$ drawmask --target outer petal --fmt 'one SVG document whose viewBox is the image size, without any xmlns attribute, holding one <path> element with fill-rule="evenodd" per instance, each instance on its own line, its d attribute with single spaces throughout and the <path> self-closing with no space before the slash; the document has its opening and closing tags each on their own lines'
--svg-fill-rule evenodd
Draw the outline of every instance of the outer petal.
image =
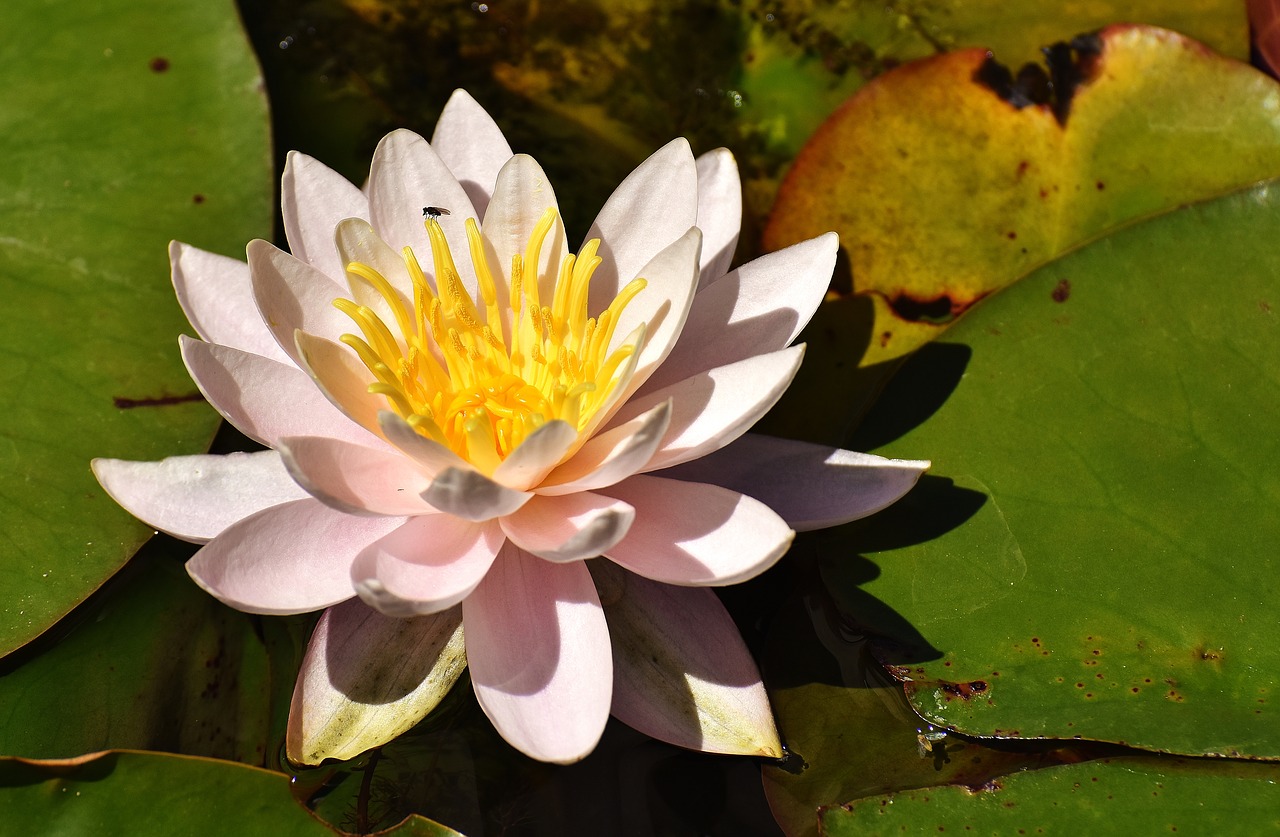
<svg viewBox="0 0 1280 837">
<path fill-rule="evenodd" d="M 454 92 L 445 106 L 435 127 L 430 143 L 466 192 L 479 216 L 485 214 L 493 185 L 502 166 L 512 155 L 511 149 L 498 126 L 485 110 L 464 90 L 459 89 Z"/>
<path fill-rule="evenodd" d="M 518 547 L 545 560 L 563 562 L 591 558 L 606 552 L 625 536 L 635 518 L 635 510 L 627 503 L 597 494 L 583 492 L 563 497 L 536 497 L 515 513 L 501 519 L 502 529 Z"/>
<path fill-rule="evenodd" d="M 699 288 L 703 287 L 728 272 L 737 245 L 741 223 L 742 205 L 740 181 L 736 162 L 731 152 L 724 148 L 718 148 L 699 156 L 696 160 L 698 191 L 697 225 L 704 233 Z"/>
<path fill-rule="evenodd" d="M 520 491 L 527 490 L 538 483 L 558 464 L 578 440 L 578 431 L 563 420 L 553 420 L 545 423 L 531 434 L 495 469 L 494 480 L 506 486 Z"/>
<path fill-rule="evenodd" d="M 481 707 L 502 736 L 521 752 L 543 761 L 571 763 L 582 759 L 596 746 L 608 718 L 613 675 L 607 625 L 590 575 L 583 563 L 556 564 L 537 559 L 508 544 L 481 585 L 463 603 L 466 646 L 473 686 Z"/>
<path fill-rule="evenodd" d="M 784 518 L 789 526 L 799 531 L 824 528 L 868 516 L 883 509 L 907 493 L 931 464 L 926 461 L 895 460 L 836 448 L 749 433 L 719 451 L 661 472 L 659 476 L 720 485 L 759 499 Z"/>
<path fill-rule="evenodd" d="M 480 583 L 505 540 L 497 523 L 474 524 L 443 513 L 412 518 L 402 526 L 370 545 L 357 556 L 350 572 L 357 593 L 365 603 L 389 616 L 406 617 L 442 611 L 462 601 Z"/>
<path fill-rule="evenodd" d="M 105 490 L 119 505 L 152 527 L 178 538 L 197 543 L 207 542 L 241 519 L 268 508 L 306 497 L 307 493 L 291 479 L 275 451 L 171 457 L 157 462 L 136 462 L 101 458 L 91 461 L 93 472 Z"/>
<path fill-rule="evenodd" d="M 611 428 L 668 399 L 673 403 L 672 420 L 659 449 L 645 469 L 654 470 L 694 459 L 723 446 L 739 436 L 755 423 L 781 396 L 798 370 L 803 353 L 803 344 L 773 353 L 745 359 L 736 363 L 712 369 L 628 402 L 610 421 Z"/>
<path fill-rule="evenodd" d="M 169 246 L 172 279 L 179 303 L 198 335 L 207 340 L 281 361 L 288 360 L 263 321 L 255 301 L 248 264 L 174 241 Z"/>
<path fill-rule="evenodd" d="M 590 567 L 598 587 L 610 629 L 615 666 L 612 714 L 624 723 L 658 740 L 701 751 L 780 758 L 782 749 L 767 696 L 759 671 L 729 614 L 711 590 L 660 584 L 627 572 L 606 562 L 592 562 Z"/>
<path fill-rule="evenodd" d="M 328 609 L 317 624 L 301 666 L 290 709 L 286 745 L 288 758 L 294 763 L 316 765 L 326 759 L 348 760 L 394 739 L 422 720 L 445 696 L 466 666 L 460 608 L 413 619 L 389 618 L 353 599 Z"/>
<path fill-rule="evenodd" d="M 771 566 L 787 550 L 795 533 L 769 508 L 753 498 L 717 486 L 638 475 L 600 492 L 627 502 L 636 509 L 636 519 L 626 537 L 606 553 L 607 557 L 637 574 L 665 583 L 690 586 L 728 585 L 747 580 Z"/>
<path fill-rule="evenodd" d="M 539 494 L 555 496 L 612 485 L 642 470 L 652 458 L 663 438 L 670 423 L 672 403 L 668 400 L 632 419 L 592 438 L 567 462 L 554 470 L 536 490 Z"/>
<path fill-rule="evenodd" d="M 812 316 L 828 288 L 838 249 L 838 237 L 832 232 L 761 257 L 720 278 L 698 293 L 679 341 L 659 369 L 648 380 L 640 393 L 650 392 L 706 370 L 784 348 L 794 340 Z"/>
<path fill-rule="evenodd" d="M 421 495 L 429 504 L 443 512 L 471 521 L 484 521 L 514 513 L 534 495 L 508 488 L 472 469 L 448 468 L 438 474 L 427 489 Z"/>
<path fill-rule="evenodd" d="M 349 296 L 348 290 L 322 273 L 265 241 L 255 240 L 248 245 L 247 252 L 255 296 L 261 315 L 281 348 L 295 363 L 301 364 L 293 335 L 297 329 L 333 340 L 354 329 L 353 322 L 331 305 L 334 299 Z"/>
<path fill-rule="evenodd" d="M 607 201 L 589 231 L 587 239 L 599 238 L 602 243 L 598 252 L 603 260 L 593 276 L 590 295 L 590 311 L 602 311 L 625 284 L 638 275 L 642 267 L 697 222 L 697 177 L 695 164 L 686 139 L 679 138 L 672 141 L 649 157 L 620 184 Z"/>
<path fill-rule="evenodd" d="M 429 483 L 429 479 L 398 451 L 370 448 L 333 439 L 317 437 L 285 437 L 277 445 L 286 467 L 295 480 L 311 494 L 332 508 L 352 514 L 394 516 L 436 514 L 435 510 L 418 496 Z"/>
<path fill-rule="evenodd" d="M 426 271 L 432 272 L 429 241 L 422 219 L 423 205 L 436 205 L 450 210 L 451 214 L 438 219 L 453 254 L 462 284 L 475 299 L 477 286 L 474 270 L 466 255 L 469 251 L 465 229 L 466 218 L 476 216 L 470 199 L 445 164 L 425 140 L 413 132 L 401 129 L 388 134 L 378 145 L 372 161 L 369 184 L 371 222 L 381 238 L 396 251 L 405 246 L 411 246 Z"/>
<path fill-rule="evenodd" d="M 404 522 L 402 517 L 356 517 L 336 511 L 310 498 L 265 509 L 230 526 L 188 560 L 187 570 L 198 585 L 228 605 L 247 613 L 290 614 L 322 609 L 351 597 L 354 593 L 350 577 L 350 566 L 360 551 Z"/>
<path fill-rule="evenodd" d="M 273 448 L 281 437 L 289 435 L 321 435 L 374 445 L 382 444 L 378 439 L 353 422 L 330 403 L 307 374 L 290 363 L 282 363 L 227 347 L 202 342 L 182 336 L 180 342 L 183 359 L 191 375 L 206 398 L 226 419 L 248 436 Z"/>
<path fill-rule="evenodd" d="M 339 174 L 313 158 L 296 151 L 289 151 L 281 181 L 281 207 L 285 232 L 292 255 L 332 278 L 339 279 L 345 274 L 345 264 L 341 263 L 334 241 L 334 230 L 338 222 L 346 218 L 368 218 L 368 202 L 362 191 Z"/>
</svg>

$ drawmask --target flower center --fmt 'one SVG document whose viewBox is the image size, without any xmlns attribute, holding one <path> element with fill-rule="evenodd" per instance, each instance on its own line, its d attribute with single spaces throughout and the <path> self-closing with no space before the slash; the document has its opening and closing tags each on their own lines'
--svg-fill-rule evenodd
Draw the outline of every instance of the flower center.
<svg viewBox="0 0 1280 837">
<path fill-rule="evenodd" d="M 597 319 L 587 315 L 590 280 L 601 259 L 596 254 L 600 240 L 589 240 L 579 253 L 550 266 L 557 276 L 549 305 L 539 299 L 538 267 L 543 243 L 556 220 L 556 209 L 548 208 L 535 225 L 524 254 L 512 257 L 508 299 L 501 301 L 476 220 L 466 220 L 467 237 L 481 297 L 477 304 L 464 289 L 443 231 L 435 216 L 424 220 L 432 251 L 436 284 L 433 290 L 410 247 L 401 251 L 414 289 L 412 304 L 402 298 L 385 277 L 369 265 L 354 261 L 346 267 L 353 280 L 368 284 L 385 303 L 394 321 L 394 329 L 371 308 L 340 297 L 332 303 L 354 321 L 363 336 L 344 334 L 339 340 L 354 350 L 376 379 L 367 390 L 381 397 L 419 433 L 442 444 L 487 473 L 491 471 L 539 427 L 551 420 L 563 420 L 581 432 L 621 382 L 625 362 L 638 348 L 631 339 L 609 351 L 620 313 L 647 284 L 639 277 L 628 284 Z"/>
</svg>

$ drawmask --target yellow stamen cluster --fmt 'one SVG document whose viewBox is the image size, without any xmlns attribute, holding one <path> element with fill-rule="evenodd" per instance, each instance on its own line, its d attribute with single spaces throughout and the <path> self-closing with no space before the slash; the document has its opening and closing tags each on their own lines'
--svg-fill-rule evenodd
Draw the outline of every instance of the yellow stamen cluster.
<svg viewBox="0 0 1280 837">
<path fill-rule="evenodd" d="M 368 284 L 385 302 L 395 321 L 394 330 L 370 308 L 342 298 L 333 304 L 353 320 L 363 335 L 345 334 L 339 339 L 355 351 L 376 378 L 367 391 L 385 397 L 390 407 L 421 434 L 443 444 L 483 471 L 491 472 L 532 432 L 549 420 L 560 419 L 581 431 L 619 383 L 619 371 L 637 348 L 630 340 L 608 353 L 621 310 L 647 285 L 643 279 L 632 280 L 597 319 L 586 315 L 591 276 L 600 263 L 598 239 L 588 242 L 577 256 L 570 254 L 558 266 L 553 298 L 547 305 L 539 298 L 538 267 L 544 242 L 556 221 L 556 209 L 547 209 L 534 227 L 524 254 L 513 256 L 508 300 L 499 301 L 493 272 L 487 260 L 480 231 L 474 219 L 465 221 L 470 253 L 477 277 L 483 313 L 465 290 L 440 224 L 433 216 L 425 221 L 432 249 L 435 285 L 433 290 L 410 247 L 403 248 L 403 258 L 413 285 L 413 303 L 403 300 L 386 277 L 368 265 L 354 261 L 346 267 L 353 281 Z"/>
</svg>

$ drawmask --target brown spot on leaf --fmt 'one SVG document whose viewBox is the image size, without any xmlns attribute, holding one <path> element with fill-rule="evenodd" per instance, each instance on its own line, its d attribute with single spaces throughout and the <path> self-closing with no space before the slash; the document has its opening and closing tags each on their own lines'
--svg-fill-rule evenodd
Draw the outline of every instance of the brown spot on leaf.
<svg viewBox="0 0 1280 837">
<path fill-rule="evenodd" d="M 170 67 L 170 63 L 168 59 L 158 55 L 149 62 L 149 66 L 152 71 L 156 73 L 165 73 Z"/>
<path fill-rule="evenodd" d="M 938 687 L 949 699 L 956 698 L 967 700 L 973 697 L 987 692 L 990 688 L 988 682 L 981 680 L 966 682 L 957 682 L 939 681 Z"/>
<path fill-rule="evenodd" d="M 1071 285 L 1070 280 L 1064 278 L 1058 282 L 1051 294 L 1053 301 L 1059 303 L 1063 303 L 1069 299 L 1071 292 Z"/>
<path fill-rule="evenodd" d="M 205 202 L 206 198 L 203 194 L 199 193 L 194 194 L 192 199 L 194 204 L 201 204 Z"/>
</svg>

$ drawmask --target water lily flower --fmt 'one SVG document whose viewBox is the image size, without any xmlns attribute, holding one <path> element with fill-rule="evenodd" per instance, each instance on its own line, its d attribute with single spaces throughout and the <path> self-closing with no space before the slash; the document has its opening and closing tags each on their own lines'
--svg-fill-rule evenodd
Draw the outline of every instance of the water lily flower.
<svg viewBox="0 0 1280 837">
<path fill-rule="evenodd" d="M 727 150 L 694 158 L 685 140 L 674 140 L 639 166 L 608 199 L 577 252 L 570 252 L 552 184 L 533 158 L 514 154 L 488 114 L 461 90 L 447 104 L 430 143 L 403 129 L 382 139 L 363 190 L 304 154 L 290 154 L 281 182 L 287 253 L 262 240 L 249 243 L 246 264 L 175 242 L 170 253 L 177 295 L 200 339 L 180 338 L 185 365 L 211 404 L 240 431 L 270 448 L 258 453 L 174 457 L 158 462 L 94 461 L 103 487 L 128 510 L 161 531 L 204 545 L 186 565 L 193 580 L 221 601 L 252 614 L 291 614 L 324 609 L 301 668 L 290 714 L 287 753 L 299 763 L 350 757 L 393 738 L 425 717 L 467 666 L 477 701 L 507 742 L 534 758 L 568 764 L 592 751 L 610 714 L 651 736 L 703 750 L 776 756 L 782 752 L 758 669 L 711 587 L 744 581 L 774 564 L 798 531 L 851 520 L 882 509 L 911 488 L 926 465 L 746 433 L 779 398 L 798 368 L 804 347 L 791 345 L 825 293 L 837 250 L 832 233 L 729 270 L 741 216 L 738 172 Z"/>
</svg>

